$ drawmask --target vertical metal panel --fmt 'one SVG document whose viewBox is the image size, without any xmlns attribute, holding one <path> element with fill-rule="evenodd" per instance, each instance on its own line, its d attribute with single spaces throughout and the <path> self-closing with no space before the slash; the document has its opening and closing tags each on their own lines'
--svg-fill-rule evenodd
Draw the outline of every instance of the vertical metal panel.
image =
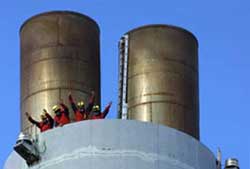
<svg viewBox="0 0 250 169">
<path fill-rule="evenodd" d="M 195 37 L 190 32 L 178 27 L 163 25 L 150 25 L 135 29 L 127 33 L 129 37 L 128 62 L 128 92 L 127 90 L 128 119 L 133 119 L 163 124 L 178 129 L 191 135 L 199 139 L 199 111 L 198 88 L 198 43 Z"/>
<path fill-rule="evenodd" d="M 68 104 L 68 94 L 70 91 L 76 100 L 82 99 L 86 102 L 91 90 L 96 90 L 96 102 L 100 104 L 100 76 L 99 43 L 99 28 L 96 22 L 84 15 L 74 12 L 58 11 L 41 14 L 33 17 L 24 23 L 20 30 L 21 46 L 21 94 L 22 130 L 28 132 L 32 132 L 30 129 L 31 125 L 24 116 L 24 112 L 30 112 L 33 117 L 38 119 L 43 108 L 46 108 L 50 112 L 53 105 L 58 103 L 61 99 Z"/>
</svg>

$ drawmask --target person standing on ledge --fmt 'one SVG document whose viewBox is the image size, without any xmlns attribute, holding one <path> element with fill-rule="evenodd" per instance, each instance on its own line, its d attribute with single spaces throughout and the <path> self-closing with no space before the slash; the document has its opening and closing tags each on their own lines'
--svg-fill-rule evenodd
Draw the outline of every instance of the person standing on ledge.
<svg viewBox="0 0 250 169">
<path fill-rule="evenodd" d="M 83 101 L 80 101 L 77 103 L 77 107 L 76 105 L 73 98 L 71 94 L 69 94 L 69 101 L 74 112 L 75 116 L 75 121 L 78 121 L 87 120 L 90 113 L 94 105 L 95 97 L 95 92 L 93 91 L 92 90 L 91 95 L 88 102 L 87 108 L 85 110 L 85 105 Z"/>
<path fill-rule="evenodd" d="M 62 126 L 66 124 L 70 123 L 69 113 L 69 109 L 68 108 L 65 104 L 61 102 L 60 104 L 60 108 L 58 105 L 53 106 L 52 110 L 54 111 L 55 115 L 54 119 L 55 125 L 55 127 Z"/>
<path fill-rule="evenodd" d="M 109 103 L 105 108 L 103 112 L 100 111 L 100 109 L 99 105 L 97 105 L 93 106 L 92 110 L 90 114 L 90 118 L 88 119 L 104 119 L 108 113 L 112 104 L 112 102 L 109 102 Z"/>
<path fill-rule="evenodd" d="M 28 120 L 33 124 L 37 126 L 40 130 L 42 132 L 46 131 L 53 128 L 54 122 L 53 118 L 50 115 L 45 109 L 43 109 L 43 113 L 40 114 L 41 121 L 39 122 L 33 119 L 28 112 L 25 112 L 25 114 Z"/>
</svg>

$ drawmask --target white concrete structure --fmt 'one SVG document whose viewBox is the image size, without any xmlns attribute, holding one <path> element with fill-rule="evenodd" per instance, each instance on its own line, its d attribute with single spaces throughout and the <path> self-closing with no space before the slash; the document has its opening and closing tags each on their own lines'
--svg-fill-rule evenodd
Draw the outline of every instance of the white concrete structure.
<svg viewBox="0 0 250 169">
<path fill-rule="evenodd" d="M 136 121 L 124 120 L 93 120 L 74 123 L 45 132 L 37 136 L 41 158 L 38 164 L 28 167 L 23 159 L 14 152 L 10 155 L 5 165 L 4 169 L 91 169 L 216 169 L 216 160 L 212 152 L 197 140 L 186 134 L 171 128 L 164 126 Z"/>
</svg>

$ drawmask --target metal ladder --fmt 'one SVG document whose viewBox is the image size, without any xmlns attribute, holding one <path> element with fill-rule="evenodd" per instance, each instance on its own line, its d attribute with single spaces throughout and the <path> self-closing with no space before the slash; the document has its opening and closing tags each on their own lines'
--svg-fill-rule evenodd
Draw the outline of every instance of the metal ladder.
<svg viewBox="0 0 250 169">
<path fill-rule="evenodd" d="M 118 105 L 118 118 L 125 119 L 129 118 L 128 117 L 127 98 L 127 92 L 128 74 L 128 46 L 129 36 L 127 35 L 125 35 L 120 39 L 119 44 L 119 86 Z"/>
</svg>

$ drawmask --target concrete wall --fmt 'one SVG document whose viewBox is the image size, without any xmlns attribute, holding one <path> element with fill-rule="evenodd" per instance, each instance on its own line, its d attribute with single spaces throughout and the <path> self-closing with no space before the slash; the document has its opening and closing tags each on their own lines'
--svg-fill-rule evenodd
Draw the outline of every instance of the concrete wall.
<svg viewBox="0 0 250 169">
<path fill-rule="evenodd" d="M 118 169 L 216 169 L 214 155 L 203 145 L 199 141 L 188 135 L 174 129 L 165 126 L 142 122 L 126 120 L 94 120 L 70 124 L 65 126 L 48 131 L 39 135 L 39 147 L 41 154 L 41 162 L 29 168 L 33 169 Z M 18 155 L 13 152 L 7 161 L 4 169 L 24 169 L 28 168 L 25 163 Z"/>
</svg>

